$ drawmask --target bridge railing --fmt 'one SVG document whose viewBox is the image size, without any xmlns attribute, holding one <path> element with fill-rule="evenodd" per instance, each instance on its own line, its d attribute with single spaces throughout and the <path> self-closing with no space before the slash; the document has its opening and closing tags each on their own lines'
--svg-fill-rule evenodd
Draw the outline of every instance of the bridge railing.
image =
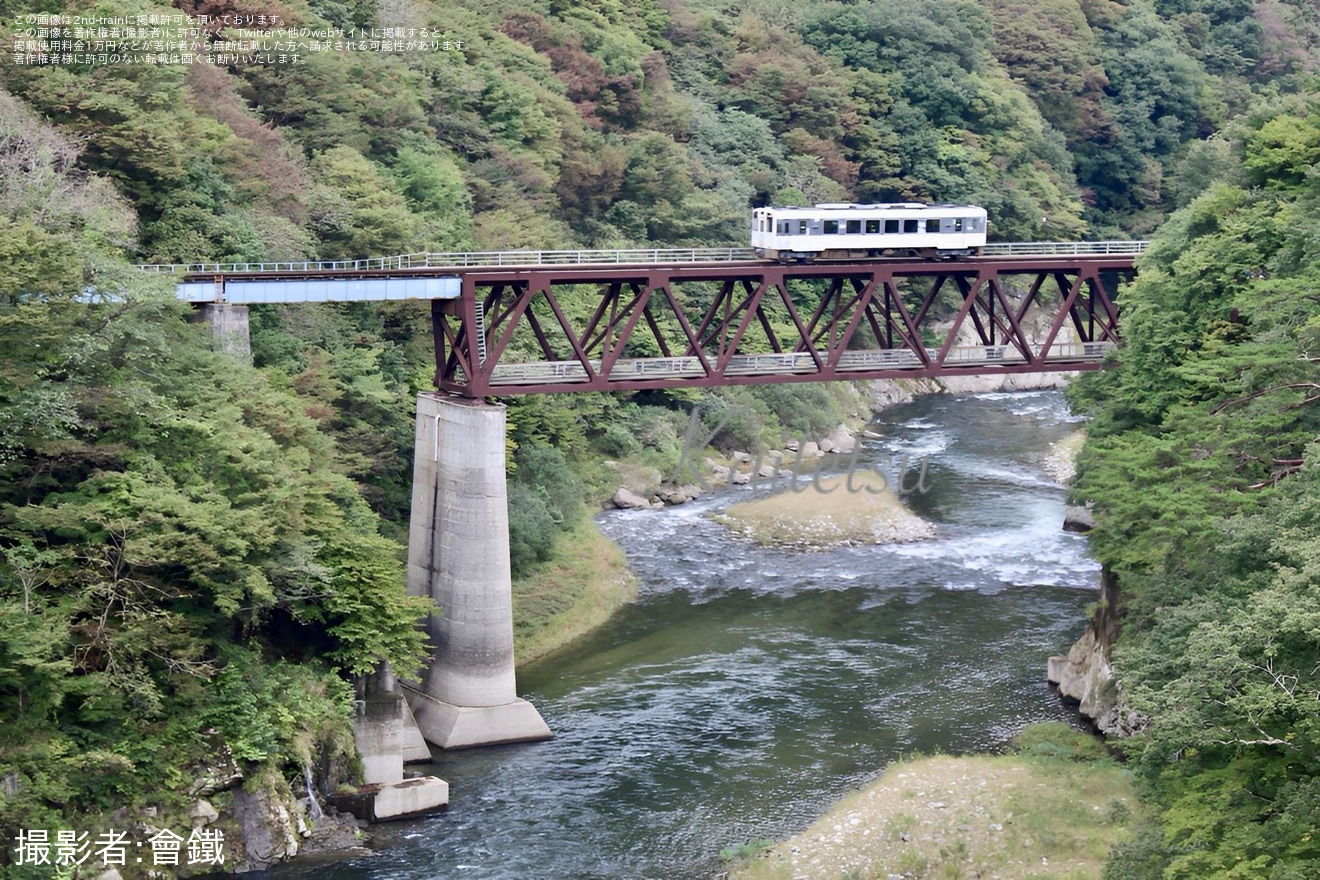
<svg viewBox="0 0 1320 880">
<path fill-rule="evenodd" d="M 254 262 L 232 263 L 147 264 L 138 267 L 150 271 L 186 274 L 210 274 L 389 271 L 436 268 L 575 265 L 580 264 L 670 264 L 748 261 L 758 259 L 751 247 L 724 247 L 718 248 L 623 249 L 603 250 L 536 250 L 473 252 L 425 252 L 359 260 Z"/>
<path fill-rule="evenodd" d="M 155 272 L 200 275 L 210 274 L 309 273 L 381 271 L 441 268 L 623 264 L 634 265 L 739 262 L 759 259 L 750 247 L 720 247 L 715 248 L 622 249 L 604 250 L 531 250 L 476 252 L 423 252 L 359 260 L 144 264 L 138 268 Z M 1149 243 L 1145 241 L 1102 241 L 1098 242 L 1035 242 L 987 244 L 982 250 L 983 256 L 1031 256 L 1128 255 L 1142 253 Z"/>
<path fill-rule="evenodd" d="M 1078 242 L 1046 242 L 990 243 L 984 246 L 981 252 L 983 256 L 1063 256 L 1086 255 L 1130 255 L 1143 253 L 1150 243 L 1145 240 Z"/>
<path fill-rule="evenodd" d="M 586 382 L 589 378 L 581 363 L 574 361 L 499 363 L 491 379 L 492 384 L 531 384 L 561 382 Z M 608 374 L 610 380 L 696 378 L 706 375 L 696 356 L 619 359 Z M 794 374 L 817 372 L 815 360 L 809 352 L 733 355 L 723 372 L 724 376 Z M 867 371 L 891 369 L 918 369 L 924 364 L 913 351 L 904 349 L 847 351 L 841 355 L 837 370 L 842 371 Z M 1027 363 L 1027 359 L 1014 345 L 990 345 L 955 346 L 946 355 L 944 366 L 972 366 Z M 1117 347 L 1112 342 L 1063 342 L 1052 344 L 1044 355 L 1046 364 L 1096 363 Z M 938 358 L 939 349 L 927 349 L 927 356 L 932 363 Z M 590 360 L 593 372 L 599 373 L 602 361 Z M 1042 354 L 1042 346 L 1032 346 L 1033 357 Z M 823 363 L 828 357 L 828 352 L 818 352 Z"/>
</svg>

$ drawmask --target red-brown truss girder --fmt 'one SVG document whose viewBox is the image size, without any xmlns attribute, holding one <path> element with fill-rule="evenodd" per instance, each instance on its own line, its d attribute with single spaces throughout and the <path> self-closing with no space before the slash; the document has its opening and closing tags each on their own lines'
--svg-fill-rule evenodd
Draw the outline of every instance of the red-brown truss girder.
<svg viewBox="0 0 1320 880">
<path fill-rule="evenodd" d="M 986 258 L 958 261 L 884 261 L 786 266 L 769 262 L 671 266 L 541 267 L 467 270 L 459 299 L 433 301 L 438 388 L 468 397 L 570 391 L 604 391 L 770 383 L 1093 369 L 1119 336 L 1116 283 L 1133 272 L 1131 256 Z"/>
</svg>

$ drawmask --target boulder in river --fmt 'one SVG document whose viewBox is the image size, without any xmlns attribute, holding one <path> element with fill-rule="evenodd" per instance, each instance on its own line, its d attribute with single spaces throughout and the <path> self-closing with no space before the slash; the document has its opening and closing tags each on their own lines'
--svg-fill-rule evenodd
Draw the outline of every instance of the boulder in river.
<svg viewBox="0 0 1320 880">
<path fill-rule="evenodd" d="M 830 436 L 821 441 L 820 448 L 826 451 L 841 455 L 851 454 L 854 450 L 856 441 L 845 425 L 840 424 Z"/>
<path fill-rule="evenodd" d="M 654 503 L 624 487 L 620 487 L 611 498 L 611 504 L 617 509 L 640 509 L 647 510 L 664 508 L 662 503 Z"/>
<path fill-rule="evenodd" d="M 1094 528 L 1095 523 L 1090 503 L 1086 505 L 1071 505 L 1066 507 L 1063 525 L 1064 530 L 1072 532 L 1084 533 Z"/>
<path fill-rule="evenodd" d="M 658 490 L 657 495 L 664 505 L 679 505 L 697 499 L 703 494 L 700 487 L 691 484 L 675 485 L 669 484 L 663 486 Z"/>
</svg>

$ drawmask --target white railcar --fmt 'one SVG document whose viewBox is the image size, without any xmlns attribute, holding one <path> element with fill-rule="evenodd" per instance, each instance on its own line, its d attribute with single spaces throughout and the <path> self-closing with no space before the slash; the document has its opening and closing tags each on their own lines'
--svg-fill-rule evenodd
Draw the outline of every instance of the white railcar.
<svg viewBox="0 0 1320 880">
<path fill-rule="evenodd" d="M 768 207 L 753 209 L 751 245 L 759 256 L 786 261 L 861 259 L 885 256 L 953 257 L 977 254 L 986 243 L 987 215 L 985 208 L 969 205 L 930 205 L 917 203 L 858 204 L 826 203 L 810 207 Z"/>
</svg>

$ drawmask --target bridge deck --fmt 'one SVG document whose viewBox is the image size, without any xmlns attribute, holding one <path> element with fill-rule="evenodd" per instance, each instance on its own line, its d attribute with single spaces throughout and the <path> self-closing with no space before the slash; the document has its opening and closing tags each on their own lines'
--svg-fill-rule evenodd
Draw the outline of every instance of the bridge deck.
<svg viewBox="0 0 1320 880">
<path fill-rule="evenodd" d="M 191 303 L 224 302 L 235 304 L 367 301 L 456 298 L 461 277 L 469 272 L 517 268 L 537 269 L 558 267 L 607 268 L 678 266 L 693 268 L 750 268 L 777 264 L 759 259 L 750 247 L 710 248 L 510 251 L 506 252 L 428 252 L 358 260 L 167 264 L 142 265 L 144 270 L 181 276 L 178 297 Z M 1110 256 L 1129 259 L 1145 251 L 1146 241 L 1103 241 L 1099 242 L 1047 242 L 995 243 L 985 246 L 981 256 L 957 260 L 957 264 L 971 265 L 1002 259 L 1031 258 L 1035 261 Z M 934 265 L 949 265 L 950 261 L 929 261 Z M 912 258 L 887 261 L 912 263 Z"/>
</svg>

